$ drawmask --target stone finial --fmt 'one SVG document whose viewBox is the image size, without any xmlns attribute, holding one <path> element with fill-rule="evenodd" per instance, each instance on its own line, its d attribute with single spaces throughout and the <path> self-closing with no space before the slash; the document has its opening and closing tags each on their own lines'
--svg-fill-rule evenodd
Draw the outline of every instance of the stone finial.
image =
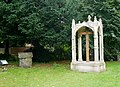
<svg viewBox="0 0 120 87">
<path fill-rule="evenodd" d="M 102 19 L 100 17 L 99 21 L 99 25 L 102 27 L 103 27 L 102 23 Z"/>
<path fill-rule="evenodd" d="M 97 21 L 96 15 L 94 18 L 94 21 Z"/>
<path fill-rule="evenodd" d="M 99 22 L 102 22 L 102 19 L 100 17 Z"/>
<path fill-rule="evenodd" d="M 74 29 L 75 25 L 75 21 L 76 20 L 72 19 L 72 29 Z"/>
<path fill-rule="evenodd" d="M 75 20 L 73 18 L 72 20 L 72 25 L 74 25 L 75 24 Z"/>
<path fill-rule="evenodd" d="M 92 16 L 88 15 L 88 21 L 91 21 L 91 17 Z"/>
</svg>

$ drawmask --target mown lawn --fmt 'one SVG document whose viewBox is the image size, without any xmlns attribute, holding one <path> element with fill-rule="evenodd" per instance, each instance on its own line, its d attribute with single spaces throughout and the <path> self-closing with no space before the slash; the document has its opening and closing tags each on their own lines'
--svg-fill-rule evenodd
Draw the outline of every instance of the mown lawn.
<svg viewBox="0 0 120 87">
<path fill-rule="evenodd" d="M 120 62 L 108 62 L 106 63 L 107 69 L 105 72 L 99 73 L 81 73 L 77 71 L 71 71 L 70 68 L 70 62 L 66 61 L 68 62 L 63 61 L 65 62 L 60 63 L 62 62 L 45 63 L 34 63 L 32 68 L 22 68 L 18 67 L 16 63 L 10 63 L 9 67 L 8 65 L 8 70 L 5 72 L 0 72 L 0 87 L 120 87 Z"/>
</svg>

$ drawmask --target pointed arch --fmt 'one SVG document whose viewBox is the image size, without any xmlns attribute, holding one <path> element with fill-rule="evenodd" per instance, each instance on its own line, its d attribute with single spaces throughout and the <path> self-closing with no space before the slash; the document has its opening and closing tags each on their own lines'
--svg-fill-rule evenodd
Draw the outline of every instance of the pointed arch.
<svg viewBox="0 0 120 87">
<path fill-rule="evenodd" d="M 89 16 L 88 15 L 88 20 L 89 21 L 75 24 L 75 20 L 73 18 L 72 23 L 72 56 L 71 69 L 74 70 L 84 71 L 84 70 L 80 68 L 85 67 L 83 68 L 87 67 L 91 68 L 91 70 L 96 72 L 97 71 L 101 72 L 99 71 L 103 70 L 104 71 L 105 69 L 104 56 L 103 52 L 104 54 L 103 45 L 103 27 L 101 19 L 98 22 L 96 16 L 94 17 L 94 21 L 91 21 L 91 17 Z M 94 60 L 93 62 L 89 61 L 89 34 L 90 34 L 89 30 L 92 30 L 94 39 Z M 82 34 L 85 34 L 86 36 L 86 60 L 88 61 L 83 61 L 82 58 Z M 79 57 L 77 61 L 76 58 L 76 35 L 78 31 L 78 57 Z M 91 64 L 92 62 L 92 66 L 88 66 L 88 64 Z M 81 63 L 84 65 L 86 66 L 82 66 Z M 85 69 L 86 71 L 88 70 L 86 69 Z M 100 60 L 99 58 L 100 55 Z M 96 64 L 97 62 L 97 66 Z M 85 31 L 87 32 L 84 32 Z M 96 67 L 93 67 L 94 66 Z M 95 68 L 97 69 L 94 69 Z"/>
</svg>

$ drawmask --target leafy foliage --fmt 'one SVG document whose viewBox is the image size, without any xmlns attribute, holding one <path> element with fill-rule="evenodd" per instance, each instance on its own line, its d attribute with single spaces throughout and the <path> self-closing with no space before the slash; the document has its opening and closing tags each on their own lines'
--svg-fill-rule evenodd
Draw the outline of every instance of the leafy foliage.
<svg viewBox="0 0 120 87">
<path fill-rule="evenodd" d="M 16 0 L 12 0 L 12 2 L 8 4 L 4 3 L 4 1 L 0 1 L 0 40 L 1 42 L 5 42 L 6 40 L 10 42 L 10 46 L 22 46 L 25 42 L 34 44 L 37 41 L 39 45 L 40 45 L 45 49 L 49 50 L 49 52 L 53 52 L 55 58 L 59 59 L 63 59 L 70 58 L 71 56 L 71 20 L 73 19 L 82 21 L 86 19 L 89 14 L 92 16 L 96 16 L 100 18 L 102 18 L 104 26 L 104 34 L 105 50 L 105 54 L 107 55 L 111 55 L 116 54 L 119 50 L 120 52 L 120 29 L 119 31 L 120 25 L 120 4 L 119 0 Z"/>
</svg>

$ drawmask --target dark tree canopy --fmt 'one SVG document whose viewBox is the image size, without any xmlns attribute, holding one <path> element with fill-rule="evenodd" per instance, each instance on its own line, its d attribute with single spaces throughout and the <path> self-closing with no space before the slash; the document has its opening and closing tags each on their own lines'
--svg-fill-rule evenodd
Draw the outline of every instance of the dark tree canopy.
<svg viewBox="0 0 120 87">
<path fill-rule="evenodd" d="M 11 3 L 12 0 L 5 0 L 3 1 L 7 4 Z"/>
<path fill-rule="evenodd" d="M 32 43 L 36 41 L 45 49 L 48 49 L 49 51 L 54 53 L 56 57 L 60 57 L 69 58 L 71 57 L 71 20 L 73 19 L 82 21 L 86 20 L 88 15 L 95 16 L 102 18 L 104 27 L 104 40 L 105 54 L 107 55 L 111 55 L 116 54 L 119 50 L 120 52 L 120 4 L 119 0 L 11 0 L 13 1 L 9 0 L 8 1 L 4 0 L 6 2 L 0 1 L 0 41 L 5 43 L 9 41 L 9 46 L 22 46 L 25 42 L 28 43 Z M 10 4 L 5 4 L 8 3 Z"/>
</svg>

